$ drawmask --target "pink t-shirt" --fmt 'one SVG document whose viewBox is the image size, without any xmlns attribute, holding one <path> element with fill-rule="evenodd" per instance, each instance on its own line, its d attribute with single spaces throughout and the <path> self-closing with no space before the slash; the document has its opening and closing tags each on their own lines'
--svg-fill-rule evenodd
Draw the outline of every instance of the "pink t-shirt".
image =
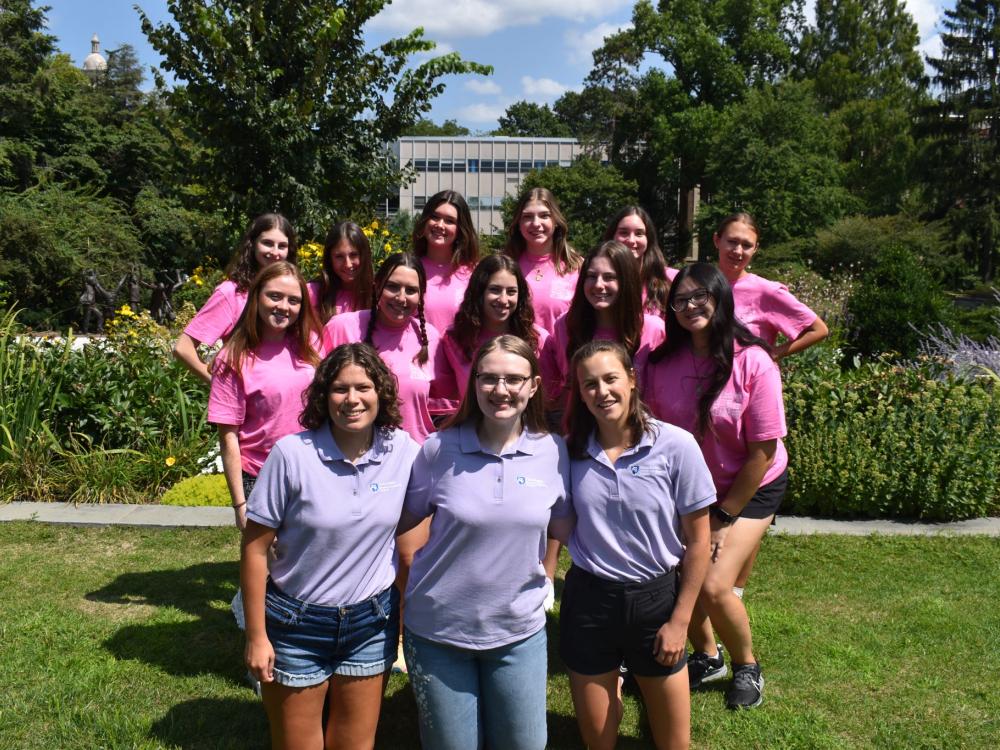
<svg viewBox="0 0 1000 750">
<path fill-rule="evenodd" d="M 244 309 L 248 298 L 247 292 L 238 291 L 236 283 L 227 279 L 217 286 L 209 298 L 184 329 L 184 333 L 199 343 L 211 346 L 231 333 Z"/>
<path fill-rule="evenodd" d="M 279 342 L 262 342 L 254 352 L 248 354 L 243 361 L 240 375 L 230 368 L 219 363 L 212 379 L 208 403 L 208 423 L 239 426 L 238 434 L 242 468 L 248 474 L 256 476 L 273 446 L 279 439 L 302 429 L 298 420 L 303 409 L 302 394 L 312 381 L 315 369 L 313 365 L 298 358 L 287 337 Z"/>
<path fill-rule="evenodd" d="M 551 256 L 534 256 L 525 251 L 521 255 L 518 262 L 531 293 L 531 300 L 535 315 L 535 323 L 551 333 L 557 318 L 567 311 L 574 295 L 579 272 L 572 271 L 564 275 L 559 275 Z"/>
<path fill-rule="evenodd" d="M 552 407 L 559 408 L 565 405 L 569 383 L 569 358 L 567 354 L 569 335 L 567 324 L 567 316 L 563 315 L 556 321 L 551 339 L 551 344 L 545 352 L 546 363 L 544 368 L 552 372 L 554 378 L 553 383 L 546 392 Z M 633 358 L 633 366 L 641 385 L 644 367 L 650 353 L 665 340 L 665 322 L 655 315 L 644 314 L 640 341 Z M 619 334 L 614 328 L 596 328 L 592 340 L 621 341 Z"/>
<path fill-rule="evenodd" d="M 448 330 L 453 323 L 471 277 L 472 269 L 466 265 L 452 271 L 451 263 L 437 263 L 425 256 L 420 258 L 427 277 L 427 289 L 424 298 L 424 318 L 440 332 Z"/>
<path fill-rule="evenodd" d="M 769 345 L 774 346 L 779 332 L 790 341 L 795 339 L 815 321 L 818 315 L 802 303 L 782 284 L 761 277 L 751 273 L 747 273 L 732 285 L 736 317 L 754 334 L 765 340 Z"/>
<path fill-rule="evenodd" d="M 334 313 L 335 315 L 345 312 L 351 312 L 355 310 L 355 301 L 353 292 L 342 288 L 336 292 L 334 300 Z M 317 279 L 307 282 L 307 287 L 309 298 L 318 319 L 321 314 L 320 305 L 320 290 L 321 282 Z"/>
<path fill-rule="evenodd" d="M 758 346 L 742 348 L 736 347 L 731 376 L 711 407 L 712 428 L 698 441 L 716 485 L 719 501 L 723 500 L 747 458 L 747 443 L 778 439 L 777 450 L 774 461 L 761 482 L 762 486 L 778 478 L 788 465 L 787 453 L 781 439 L 787 434 L 785 422 L 780 374 L 777 366 L 766 352 Z M 682 349 L 658 363 L 646 363 L 644 399 L 655 417 L 694 433 L 697 423 L 697 405 L 702 379 L 707 379 L 715 366 L 711 359 L 695 357 L 689 349 Z"/>
<path fill-rule="evenodd" d="M 376 323 L 371 340 L 374 347 L 397 380 L 403 429 L 421 444 L 435 430 L 431 417 L 432 410 L 431 383 L 442 370 L 438 331 L 430 324 L 425 325 L 428 342 L 428 361 L 422 366 L 415 358 L 421 347 L 419 336 L 419 323 L 414 316 L 405 327 L 391 328 Z M 326 324 L 323 334 L 323 351 L 328 353 L 341 344 L 364 341 L 371 315 L 370 309 L 336 315 Z"/>
<path fill-rule="evenodd" d="M 473 360 L 467 358 L 459 344 L 448 334 L 441 337 L 441 346 L 449 373 L 447 377 L 441 379 L 454 389 L 455 397 L 455 410 L 467 391 L 469 377 Z M 535 324 L 534 329 L 538 339 L 538 346 L 535 353 L 539 360 L 543 382 L 543 390 L 548 388 L 548 379 L 554 374 L 546 371 L 542 363 L 544 350 L 550 337 L 545 330 Z M 497 335 L 482 329 L 476 343 L 476 349 Z M 445 394 L 442 388 L 441 395 Z M 434 385 L 439 385 L 437 380 Z"/>
</svg>

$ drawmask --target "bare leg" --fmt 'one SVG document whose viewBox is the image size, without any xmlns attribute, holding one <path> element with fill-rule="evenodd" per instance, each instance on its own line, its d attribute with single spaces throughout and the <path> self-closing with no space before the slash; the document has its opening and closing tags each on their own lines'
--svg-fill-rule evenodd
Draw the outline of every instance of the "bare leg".
<svg viewBox="0 0 1000 750">
<path fill-rule="evenodd" d="M 569 670 L 570 686 L 576 715 L 584 745 L 591 750 L 611 750 L 616 744 L 619 726 L 623 715 L 623 708 L 618 687 L 618 670 L 598 675 L 582 675 Z M 685 690 L 687 690 L 685 671 Z"/>
<path fill-rule="evenodd" d="M 693 650 L 713 656 L 717 655 L 716 642 L 712 626 L 707 613 L 701 605 L 700 598 L 695 605 L 688 628 L 688 637 L 691 642 Z"/>
<path fill-rule="evenodd" d="M 641 690 L 646 707 L 646 713 L 657 750 L 686 750 L 690 744 L 690 694 L 687 667 L 668 677 L 645 677 L 634 675 Z"/>
<path fill-rule="evenodd" d="M 324 750 L 324 738 L 322 720 L 323 708 L 329 686 L 329 681 L 316 686 L 304 688 L 293 688 L 272 682 L 262 684 L 262 699 L 269 719 L 273 750 Z"/>
<path fill-rule="evenodd" d="M 739 518 L 731 527 L 726 537 L 725 545 L 708 571 L 699 599 L 699 604 L 709 616 L 724 645 L 730 653 L 734 664 L 754 663 L 752 642 L 748 618 L 742 600 L 733 593 L 732 588 L 740 571 L 757 546 L 770 524 L 770 517 L 763 519 Z"/>
<path fill-rule="evenodd" d="M 326 750 L 369 750 L 374 747 L 375 738 L 385 685 L 388 680 L 388 673 L 358 677 L 337 675 L 331 678 L 329 694 L 329 716 L 326 728 Z"/>
<path fill-rule="evenodd" d="M 748 559 L 740 571 L 735 583 L 735 586 L 741 589 L 745 588 L 748 579 L 753 569 L 756 558 L 760 550 L 761 542 L 759 541 Z"/>
</svg>

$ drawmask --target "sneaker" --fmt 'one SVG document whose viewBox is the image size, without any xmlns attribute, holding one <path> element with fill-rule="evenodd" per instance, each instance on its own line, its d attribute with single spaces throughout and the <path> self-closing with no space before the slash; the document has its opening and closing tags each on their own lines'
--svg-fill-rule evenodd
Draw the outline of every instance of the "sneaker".
<svg viewBox="0 0 1000 750">
<path fill-rule="evenodd" d="M 728 709 L 736 709 L 756 707 L 762 703 L 763 697 L 764 679 L 762 675 L 759 663 L 733 665 L 733 679 L 726 696 L 727 705 Z"/>
<path fill-rule="evenodd" d="M 722 643 L 717 645 L 717 654 L 713 658 L 703 652 L 695 652 L 689 655 L 688 662 L 689 685 L 691 690 L 699 688 L 705 683 L 717 681 L 725 678 L 728 673 L 724 658 Z"/>
</svg>

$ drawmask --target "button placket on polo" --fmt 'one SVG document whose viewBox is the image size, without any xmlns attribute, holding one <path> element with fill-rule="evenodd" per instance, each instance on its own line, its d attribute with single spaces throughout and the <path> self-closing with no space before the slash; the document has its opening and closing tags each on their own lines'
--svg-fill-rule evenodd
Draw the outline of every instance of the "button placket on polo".
<svg viewBox="0 0 1000 750">
<path fill-rule="evenodd" d="M 497 457 L 494 463 L 494 474 L 495 478 L 493 492 L 494 504 L 502 504 L 504 500 L 504 467 L 505 462 L 502 457 Z"/>
<path fill-rule="evenodd" d="M 356 518 L 363 516 L 361 499 L 362 487 L 362 476 L 357 466 L 348 462 L 353 471 L 354 477 L 353 489 L 351 507 L 351 516 Z"/>
</svg>

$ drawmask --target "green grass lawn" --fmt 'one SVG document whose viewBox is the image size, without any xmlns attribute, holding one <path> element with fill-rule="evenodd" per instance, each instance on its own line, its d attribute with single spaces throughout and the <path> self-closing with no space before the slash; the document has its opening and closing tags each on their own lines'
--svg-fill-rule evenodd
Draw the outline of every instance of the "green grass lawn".
<svg viewBox="0 0 1000 750">
<path fill-rule="evenodd" d="M 1000 540 L 985 538 L 924 538 L 768 537 L 747 594 L 757 651 L 767 680 L 764 705 L 737 715 L 724 710 L 722 687 L 693 696 L 693 743 L 701 748 L 995 748 L 1000 731 L 1000 698 L 996 677 L 1000 646 Z M 261 705 L 242 679 L 242 641 L 227 609 L 238 579 L 236 530 L 152 531 L 121 528 L 73 528 L 25 523 L 0 524 L 0 748 L 267 748 L 267 724 Z M 417 748 L 415 709 L 405 678 L 394 675 L 386 699 L 377 743 L 380 748 Z M 550 657 L 549 702 L 550 748 L 580 747 L 565 674 L 555 655 Z M 620 748 L 650 747 L 639 704 L 628 698 Z"/>
</svg>

